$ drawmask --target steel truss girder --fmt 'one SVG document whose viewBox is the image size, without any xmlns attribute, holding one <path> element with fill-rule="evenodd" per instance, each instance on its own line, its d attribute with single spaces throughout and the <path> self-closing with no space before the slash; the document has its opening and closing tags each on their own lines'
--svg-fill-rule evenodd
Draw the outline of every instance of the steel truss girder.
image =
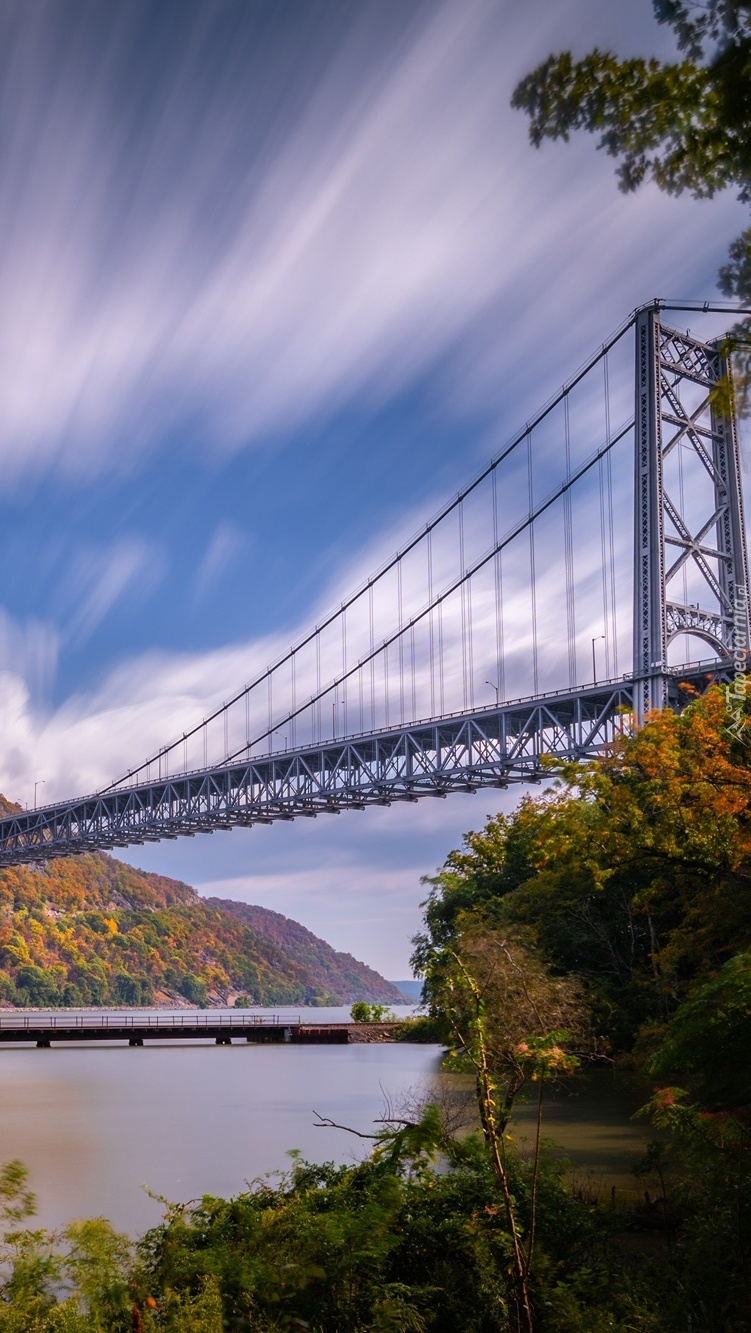
<svg viewBox="0 0 751 1333">
<path fill-rule="evenodd" d="M 394 729 L 390 729 L 177 776 L 87 797 L 78 801 L 13 815 L 0 820 L 0 867 L 140 843 L 364 807 L 526 781 L 538 781 L 546 773 L 545 756 L 561 761 L 591 757 L 603 752 L 626 725 L 633 710 L 635 686 L 631 679 L 618 680 Z"/>
<path fill-rule="evenodd" d="M 722 380 L 730 377 L 730 366 L 718 348 L 661 325 L 658 307 L 642 309 L 636 319 L 635 507 L 634 578 L 634 642 L 635 716 L 641 725 L 649 709 L 666 707 L 669 694 L 668 646 L 677 635 L 691 633 L 710 645 L 720 660 L 734 655 L 745 662 L 749 647 L 748 569 L 743 517 L 738 446 L 734 418 L 715 407 L 715 391 Z M 697 532 L 664 487 L 664 461 L 675 448 L 688 447 L 709 476 L 713 499 Z M 701 573 L 711 606 L 685 605 L 683 598 L 676 598 L 670 583 L 689 562 Z M 689 410 L 681 395 L 687 382 L 701 389 L 698 405 Z M 678 550 L 668 566 L 667 546 Z"/>
</svg>

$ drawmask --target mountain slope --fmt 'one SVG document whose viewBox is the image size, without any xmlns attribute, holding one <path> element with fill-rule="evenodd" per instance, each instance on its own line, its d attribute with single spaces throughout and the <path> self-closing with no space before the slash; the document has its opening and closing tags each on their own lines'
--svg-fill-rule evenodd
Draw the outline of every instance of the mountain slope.
<svg viewBox="0 0 751 1333">
<path fill-rule="evenodd" d="M 356 998 L 394 1001 L 398 994 L 380 975 L 345 955 L 339 955 L 294 921 L 265 932 L 235 912 L 204 900 L 187 884 L 132 868 L 100 852 L 0 871 L 0 1002 L 27 1005 L 104 1005 L 162 1003 L 227 1004 L 240 992 L 258 1004 L 344 1003 Z M 252 914 L 264 912 L 242 904 L 231 904 Z M 10 808 L 1 798 L 0 810 Z"/>
<path fill-rule="evenodd" d="M 212 907 L 235 918 L 250 927 L 254 933 L 277 947 L 292 961 L 304 966 L 307 974 L 322 993 L 338 994 L 345 1002 L 360 998 L 366 988 L 371 1000 L 393 1003 L 404 1003 L 404 997 L 397 988 L 372 969 L 357 961 L 352 955 L 338 952 L 299 923 L 269 909 L 236 901 L 208 897 L 206 902 Z"/>
</svg>

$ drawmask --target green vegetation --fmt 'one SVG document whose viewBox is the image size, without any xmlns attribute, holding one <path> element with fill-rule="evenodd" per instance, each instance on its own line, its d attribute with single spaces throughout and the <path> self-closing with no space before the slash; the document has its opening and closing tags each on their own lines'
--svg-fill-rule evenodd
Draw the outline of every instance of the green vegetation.
<svg viewBox="0 0 751 1333">
<path fill-rule="evenodd" d="M 313 1166 L 296 1159 L 290 1173 L 274 1185 L 263 1183 L 230 1201 L 207 1197 L 189 1206 L 170 1208 L 163 1223 L 134 1247 L 101 1219 L 73 1225 L 59 1238 L 23 1229 L 25 1180 L 16 1163 L 6 1167 L 0 1190 L 15 1212 L 3 1244 L 3 1282 L 0 1286 L 1 1333 L 131 1333 L 132 1329 L 178 1333 L 221 1333 L 225 1329 L 270 1331 L 310 1329 L 320 1333 L 352 1333 L 356 1330 L 491 1333 L 510 1326 L 506 1278 L 509 1246 L 488 1161 L 473 1139 L 464 1146 L 445 1141 L 437 1115 L 429 1113 L 417 1127 L 385 1130 L 371 1158 L 357 1167 Z M 606 1257 L 607 1246 L 584 1210 L 570 1199 L 552 1172 L 545 1170 L 538 1181 L 538 1223 L 552 1289 Z M 512 1169 L 521 1212 L 529 1208 L 530 1170 L 521 1162 Z M 437 1172 L 432 1164 L 435 1150 L 443 1145 L 449 1154 L 450 1169 Z"/>
<path fill-rule="evenodd" d="M 532 1219 L 520 1217 L 503 1152 L 516 1098 L 526 1082 L 536 1081 L 541 1124 L 543 1084 L 576 1061 L 625 1060 L 659 1085 L 644 1113 L 668 1135 L 640 1166 L 658 1207 L 651 1221 L 666 1238 L 658 1260 L 646 1253 L 639 1261 L 615 1250 L 608 1294 L 593 1279 L 577 1293 L 582 1322 L 587 1307 L 614 1328 L 620 1280 L 640 1284 L 644 1307 L 629 1316 L 628 1328 L 745 1330 L 751 1301 L 751 1211 L 747 1206 L 751 1177 L 751 757 L 748 720 L 738 736 L 732 733 L 723 691 L 714 688 L 680 714 L 660 713 L 640 732 L 620 739 L 611 755 L 595 765 L 571 765 L 549 794 L 523 801 L 513 816 L 492 818 L 481 832 L 470 834 L 432 881 L 413 963 L 424 973 L 433 1016 L 476 1080 L 483 1133 L 500 1184 L 513 1251 L 516 1312 L 523 1328 L 547 1327 L 535 1290 L 535 1269 L 545 1265 Z"/>
<path fill-rule="evenodd" d="M 378 1023 L 394 1021 L 394 1013 L 384 1005 L 376 1003 L 371 1005 L 361 1000 L 352 1005 L 350 1013 L 351 1018 L 354 1023 Z"/>
<path fill-rule="evenodd" d="M 314 1330 L 319 1333 L 433 1330 L 437 1333 L 546 1332 L 746 1333 L 751 1297 L 751 747 L 729 729 L 724 694 L 714 688 L 680 715 L 660 714 L 596 765 L 568 767 L 550 791 L 469 835 L 429 885 L 424 932 L 415 942 L 415 964 L 424 976 L 431 1014 L 413 1022 L 444 1038 L 448 1067 L 472 1074 L 475 1131 L 446 1104 L 390 1106 L 372 1138 L 371 1156 L 356 1166 L 313 1166 L 295 1157 L 289 1174 L 229 1200 L 211 1198 L 168 1209 L 163 1223 L 132 1246 L 101 1220 L 77 1224 L 57 1238 L 27 1227 L 32 1208 L 22 1168 L 11 1163 L 0 1178 L 0 1214 L 6 1233 L 0 1252 L 0 1333 L 123 1330 Z M 575 1079 L 578 1067 L 602 1060 L 627 1063 L 650 1078 L 655 1090 L 643 1110 L 661 1134 L 635 1169 L 648 1200 L 633 1209 L 574 1194 L 544 1148 L 545 1089 L 558 1078 Z M 514 1114 L 522 1093 L 537 1107 L 537 1133 L 530 1152 L 514 1146 Z"/>
<path fill-rule="evenodd" d="M 631 192 L 647 178 L 672 195 L 687 191 L 698 198 L 710 197 L 724 188 L 736 187 L 740 201 L 751 204 L 751 11 L 748 4 L 732 0 L 652 0 L 656 18 L 673 29 L 682 58 L 669 64 L 653 58 L 618 59 L 614 54 L 596 49 L 577 61 L 569 51 L 553 55 L 522 80 L 514 91 L 512 104 L 530 114 L 530 138 L 537 147 L 546 139 L 567 139 L 579 128 L 597 135 L 598 145 L 619 161 L 618 176 L 621 189 Z M 751 226 L 730 245 L 729 260 L 719 273 L 721 292 L 747 306 L 751 301 Z M 751 371 L 751 321 L 744 319 L 732 332 L 741 371 L 741 381 L 747 404 Z"/>
<path fill-rule="evenodd" d="M 246 1004 L 342 1004 L 361 996 L 376 1001 L 398 998 L 398 992 L 373 970 L 344 955 L 285 917 L 243 904 L 203 900 L 188 885 L 134 869 L 103 854 L 91 854 L 0 872 L 0 1000 L 23 1006 L 143 1005 L 180 1001 L 201 1007 L 226 1002 L 237 992 Z"/>
</svg>

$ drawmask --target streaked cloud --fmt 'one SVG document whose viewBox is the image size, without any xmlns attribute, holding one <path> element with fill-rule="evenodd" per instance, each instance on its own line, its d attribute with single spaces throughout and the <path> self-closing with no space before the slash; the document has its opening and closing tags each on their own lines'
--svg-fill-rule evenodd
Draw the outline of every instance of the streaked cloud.
<svg viewBox="0 0 751 1333">
<path fill-rule="evenodd" d="M 164 557 L 157 544 L 143 538 L 131 536 L 117 540 L 108 548 L 101 550 L 92 549 L 79 552 L 74 559 L 68 577 L 73 610 L 66 626 L 67 635 L 72 642 L 79 644 L 87 641 L 124 596 L 135 593 L 139 598 L 147 597 L 159 583 L 164 573 Z"/>
<path fill-rule="evenodd" d="M 43 706 L 55 678 L 60 650 L 60 634 L 53 626 L 32 617 L 19 623 L 0 605 L 0 672 L 9 673 L 23 683 L 23 689 L 18 693 L 13 688 L 14 702 L 11 706 L 15 710 L 28 697 L 33 698 L 36 707 Z"/>
<path fill-rule="evenodd" d="M 222 520 L 216 528 L 202 556 L 196 575 L 194 593 L 195 600 L 198 604 L 220 579 L 229 566 L 247 554 L 249 544 L 247 536 L 233 523 Z"/>
<path fill-rule="evenodd" d="M 742 213 L 728 196 L 702 205 L 646 189 L 627 199 L 617 193 L 610 162 L 585 137 L 535 153 L 508 101 L 515 80 L 558 45 L 654 50 L 668 35 L 655 27 L 649 0 L 605 7 L 600 0 L 402 0 L 306 0 L 280 22 L 278 0 L 109 0 L 7 0 L 0 10 L 0 283 L 0 471 L 9 509 L 35 479 L 64 523 L 45 553 L 45 512 L 32 514 L 27 547 L 49 601 L 41 615 L 30 591 L 0 611 L 0 791 L 28 803 L 39 780 L 48 800 L 92 792 L 184 730 L 261 671 L 421 525 L 441 496 L 416 508 L 397 471 L 389 479 L 401 517 L 376 543 L 289 523 L 278 535 L 291 552 L 290 568 L 311 576 L 311 607 L 296 623 L 217 636 L 224 575 L 253 553 L 253 514 L 296 480 L 280 468 L 234 521 L 213 509 L 196 537 L 182 486 L 196 456 L 220 471 L 234 451 L 315 451 L 338 412 L 374 420 L 401 396 L 423 393 L 428 406 L 411 447 L 432 487 L 431 415 L 452 419 L 468 470 L 485 460 L 632 307 L 654 294 L 705 297 Z M 315 925 L 342 947 L 387 966 L 389 926 L 378 935 L 381 958 L 367 953 L 378 919 L 411 931 L 419 898 L 418 869 L 429 870 L 490 805 L 432 803 L 335 821 L 336 834 L 288 829 L 264 864 L 264 832 L 227 839 L 251 865 L 224 849 L 197 875 L 204 890 L 252 896 Z M 581 519 L 577 525 L 578 630 L 585 654 L 603 624 L 598 527 Z M 529 688 L 529 604 L 522 557 L 509 565 L 506 591 L 508 692 Z M 561 594 L 553 530 L 538 544 L 540 649 L 552 659 L 561 651 Z M 174 602 L 179 579 L 189 591 L 168 642 L 155 616 L 135 649 L 117 620 L 156 594 Z M 478 683 L 496 679 L 495 604 L 487 585 L 474 599 Z M 94 662 L 87 683 L 53 706 L 47 700 L 59 657 L 85 647 Z M 461 682 L 460 620 L 446 609 L 446 677 Z M 327 488 L 348 505 L 347 475 L 312 476 L 311 511 Z M 270 538 L 253 570 L 275 592 Z M 401 588 L 405 606 L 424 600 L 424 587 L 411 571 Z M 168 875 L 183 853 L 160 847 L 147 852 Z M 424 710 L 429 668 L 424 647 L 415 667 Z M 211 634 L 194 633 L 210 601 L 217 603 Z M 144 523 L 128 511 L 153 486 Z M 368 628 L 351 617 L 351 649 Z M 449 579 L 449 554 L 436 550 L 437 569 Z M 334 677 L 336 645 L 324 654 L 323 669 Z M 67 529 L 70 496 L 85 497 Z M 297 686 L 313 688 L 310 663 Z M 628 625 L 617 626 L 627 653 Z"/>
<path fill-rule="evenodd" d="M 7 135 L 0 198 L 2 309 L 0 316 L 0 451 L 5 479 L 54 466 L 91 479 L 105 469 L 128 470 L 179 432 L 198 449 L 223 452 L 287 433 L 355 398 L 381 404 L 442 361 L 444 401 L 460 412 L 503 398 L 507 376 L 528 378 L 529 347 L 538 343 L 537 364 L 561 360 L 539 332 L 545 309 L 569 307 L 571 336 L 661 288 L 692 286 L 696 276 L 685 255 L 721 246 L 717 234 L 734 226 L 734 205 L 726 200 L 701 208 L 647 191 L 626 200 L 616 194 L 609 164 L 586 143 L 535 155 L 527 145 L 525 121 L 507 107 L 513 81 L 599 7 L 588 0 L 545 5 L 542 31 L 518 6 L 479 0 L 431 5 L 413 2 L 386 23 L 383 7 L 309 3 L 307 76 L 292 89 L 288 55 L 258 43 L 264 5 L 248 6 L 164 3 L 160 30 L 151 4 L 94 5 L 58 6 L 41 0 L 33 10 L 9 3 L 0 17 L 4 51 L 0 108 Z M 636 27 L 650 28 L 648 4 L 633 7 Z M 143 55 L 146 34 L 160 62 L 158 75 Z"/>
</svg>

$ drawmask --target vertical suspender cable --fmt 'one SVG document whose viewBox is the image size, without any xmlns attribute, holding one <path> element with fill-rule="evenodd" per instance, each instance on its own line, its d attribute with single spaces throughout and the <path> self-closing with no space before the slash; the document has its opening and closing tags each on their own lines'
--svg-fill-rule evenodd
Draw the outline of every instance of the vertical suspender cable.
<svg viewBox="0 0 751 1333">
<path fill-rule="evenodd" d="M 416 684 L 416 660 L 415 637 L 415 628 L 413 623 L 410 627 L 410 644 L 411 666 L 411 719 L 414 723 L 417 719 Z"/>
<path fill-rule="evenodd" d="M 610 668 L 610 627 L 608 585 L 608 574 L 605 509 L 605 477 L 604 464 L 601 457 L 598 463 L 599 508 L 600 518 L 600 545 L 602 600 L 602 618 L 603 634 L 605 645 L 605 674 L 608 679 L 611 673 Z"/>
<path fill-rule="evenodd" d="M 443 626 L 443 600 L 438 602 L 438 650 L 439 672 L 439 706 L 441 715 L 445 713 L 444 681 Z"/>
<path fill-rule="evenodd" d="M 291 693 L 292 715 L 290 723 L 290 746 L 294 749 L 296 745 L 296 728 L 297 724 L 296 709 L 296 655 L 293 651 L 291 655 Z"/>
<path fill-rule="evenodd" d="M 347 667 L 347 634 L 346 619 L 347 609 L 345 604 L 342 608 L 341 624 L 342 646 L 342 681 L 340 687 L 342 714 L 342 736 L 347 736 L 347 690 L 348 686 Z"/>
<path fill-rule="evenodd" d="M 429 635 L 429 663 L 430 685 L 430 716 L 435 718 L 436 712 L 435 663 L 435 645 L 433 599 L 433 567 L 432 544 L 432 531 L 427 533 L 428 571 L 428 603 L 431 608 L 428 615 Z"/>
<path fill-rule="evenodd" d="M 567 489 L 564 495 L 564 549 L 568 659 L 568 671 L 569 685 L 572 689 L 577 683 L 576 643 L 575 587 L 573 545 L 573 522 L 571 489 Z M 567 481 L 571 473 L 571 452 L 569 398 L 567 394 L 564 401 L 565 471 Z"/>
<path fill-rule="evenodd" d="M 467 605 L 467 582 L 463 580 L 465 571 L 464 536 L 464 509 L 462 500 L 459 505 L 458 513 L 459 531 L 459 572 L 462 577 L 460 592 L 461 624 L 461 655 L 462 677 L 462 695 L 464 711 L 468 706 L 468 679 L 469 675 L 468 662 Z"/>
<path fill-rule="evenodd" d="M 359 730 L 361 733 L 365 731 L 364 714 L 364 670 L 361 666 L 357 673 L 359 700 Z"/>
<path fill-rule="evenodd" d="M 468 661 L 468 683 L 469 703 L 470 709 L 474 708 L 475 701 L 474 678 L 473 635 L 472 577 L 466 581 L 466 587 L 468 647 L 467 655 Z"/>
<path fill-rule="evenodd" d="M 315 638 L 316 658 L 316 742 L 320 742 L 322 738 L 321 689 L 321 655 L 320 642 L 321 638 L 320 631 L 317 631 Z"/>
<path fill-rule="evenodd" d="M 612 625 L 612 644 L 613 674 L 618 676 L 618 636 L 617 613 L 616 579 L 615 535 L 613 501 L 613 485 L 611 453 L 608 447 L 606 459 L 609 558 L 610 566 L 610 601 Z M 609 446 L 611 441 L 611 422 L 609 380 L 609 363 L 607 350 L 603 357 L 605 385 L 606 437 L 606 444 Z"/>
<path fill-rule="evenodd" d="M 387 642 L 383 648 L 382 653 L 384 668 L 384 700 L 385 722 L 386 727 L 390 726 L 389 685 L 389 650 L 390 646 Z"/>
<path fill-rule="evenodd" d="M 398 654 L 399 666 L 399 673 L 400 725 L 404 723 L 405 710 L 404 679 L 404 634 L 402 631 L 399 636 L 399 650 Z M 402 575 L 402 563 L 401 558 L 397 564 L 397 605 L 398 625 L 401 632 L 403 624 L 403 598 Z"/>
<path fill-rule="evenodd" d="M 533 693 L 536 695 L 539 691 L 538 650 L 537 619 L 536 574 L 534 523 L 530 522 L 528 527 L 529 541 L 530 580 L 532 622 Z M 526 435 L 527 451 L 528 493 L 529 515 L 533 513 L 534 505 L 532 458 L 532 432 L 529 428 Z"/>
<path fill-rule="evenodd" d="M 371 730 L 375 729 L 376 725 L 375 676 L 375 662 L 374 651 L 375 647 L 374 632 L 374 602 L 373 585 L 371 580 L 368 587 L 369 599 L 369 631 L 370 653 L 370 688 Z"/>
<path fill-rule="evenodd" d="M 270 754 L 273 748 L 271 731 L 272 721 L 272 686 L 273 672 L 269 671 L 267 678 L 268 698 L 268 748 Z M 225 742 L 226 740 L 226 729 L 225 731 Z"/>
<path fill-rule="evenodd" d="M 468 668 L 469 702 L 470 709 L 474 709 L 475 703 L 473 638 L 473 611 L 472 588 L 472 576 L 466 580 L 467 596 L 468 647 Z"/>
<path fill-rule="evenodd" d="M 601 566 L 602 602 L 602 622 L 605 651 L 605 673 L 607 679 L 611 677 L 611 620 L 609 602 L 608 571 L 607 541 L 606 528 L 606 475 L 604 461 L 601 457 L 598 466 L 598 479 L 599 493 Z"/>
<path fill-rule="evenodd" d="M 498 548 L 499 540 L 497 489 L 497 471 L 494 467 L 492 475 L 493 525 L 493 536 L 496 553 L 494 561 L 494 573 L 496 641 L 497 700 L 505 700 L 505 674 L 503 608 L 503 586 L 502 553 Z"/>
</svg>

